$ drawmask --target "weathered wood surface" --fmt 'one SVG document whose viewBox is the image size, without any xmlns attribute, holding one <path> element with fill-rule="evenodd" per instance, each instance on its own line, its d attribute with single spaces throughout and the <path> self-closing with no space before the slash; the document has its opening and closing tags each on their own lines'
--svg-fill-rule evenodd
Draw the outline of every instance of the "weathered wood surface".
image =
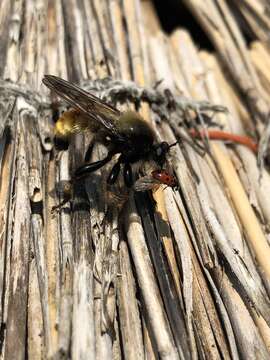
<svg viewBox="0 0 270 360">
<path fill-rule="evenodd" d="M 152 86 L 162 79 L 159 89 L 170 89 L 175 95 L 227 106 L 229 114 L 217 114 L 215 118 L 226 130 L 239 134 L 257 134 L 262 141 L 260 161 L 264 158 L 268 129 L 264 131 L 269 111 L 269 57 L 267 4 L 264 0 L 232 2 L 230 9 L 224 0 L 184 1 L 196 16 L 215 46 L 220 57 L 198 49 L 187 30 L 177 29 L 170 35 L 163 33 L 151 2 L 135 0 L 0 0 L 0 156 L 1 176 L 0 199 L 0 263 L 1 325 L 0 329 L 1 359 L 73 358 L 79 359 L 269 359 L 270 339 L 270 261 L 269 239 L 270 209 L 269 201 L 270 183 L 269 172 L 263 168 L 260 174 L 256 161 L 256 155 L 244 146 L 211 141 L 211 155 L 200 156 L 186 141 L 172 149 L 170 160 L 180 185 L 179 191 L 173 192 L 170 187 L 153 193 L 156 205 L 151 207 L 148 195 L 133 194 L 121 212 L 122 197 L 116 205 L 107 193 L 103 170 L 76 184 L 72 205 L 68 203 L 57 213 L 51 214 L 51 208 L 59 203 L 56 184 L 69 180 L 75 168 L 82 163 L 90 136 L 79 134 L 73 138 L 68 150 L 58 151 L 53 146 L 53 117 L 65 108 L 65 104 L 55 102 L 41 81 L 44 74 L 53 74 L 87 86 L 88 80 L 110 76 L 116 79 L 133 80 L 140 86 Z M 172 144 L 182 131 L 175 116 L 170 121 L 157 123 L 147 104 L 143 104 L 140 110 L 145 119 L 151 122 L 161 138 Z M 244 26 L 253 32 L 255 41 L 248 47 L 232 12 L 237 9 L 237 19 L 245 18 Z M 101 157 L 105 149 L 96 147 L 92 159 Z"/>
</svg>

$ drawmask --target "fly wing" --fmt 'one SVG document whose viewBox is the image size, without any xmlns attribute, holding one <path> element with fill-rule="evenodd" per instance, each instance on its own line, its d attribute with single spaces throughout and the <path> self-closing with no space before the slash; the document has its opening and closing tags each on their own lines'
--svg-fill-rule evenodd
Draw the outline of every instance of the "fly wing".
<svg viewBox="0 0 270 360">
<path fill-rule="evenodd" d="M 142 177 L 139 177 L 135 182 L 133 186 L 133 190 L 137 192 L 152 190 L 156 191 L 162 184 L 158 181 L 155 179 L 154 179 L 152 175 L 146 175 Z"/>
<path fill-rule="evenodd" d="M 49 88 L 55 92 L 63 99 L 67 102 L 73 107 L 89 117 L 89 120 L 96 121 L 100 124 L 104 126 L 111 134 L 117 137 L 121 137 L 116 127 L 115 122 L 121 114 L 121 112 L 115 108 L 109 105 L 97 97 L 73 84 L 56 76 L 50 75 L 45 75 L 42 81 Z"/>
</svg>

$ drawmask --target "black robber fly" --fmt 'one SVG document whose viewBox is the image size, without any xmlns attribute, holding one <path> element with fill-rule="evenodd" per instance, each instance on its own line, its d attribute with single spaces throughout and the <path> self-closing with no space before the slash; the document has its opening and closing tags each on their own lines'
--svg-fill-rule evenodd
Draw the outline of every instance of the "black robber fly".
<svg viewBox="0 0 270 360">
<path fill-rule="evenodd" d="M 130 188 L 133 184 L 132 164 L 136 163 L 143 160 L 147 161 L 151 161 L 155 163 L 158 171 L 162 174 L 165 173 L 163 167 L 166 160 L 166 156 L 171 146 L 176 144 L 169 145 L 167 142 L 158 142 L 151 126 L 135 111 L 128 111 L 122 112 L 90 93 L 67 81 L 52 75 L 45 75 L 43 81 L 44 84 L 68 103 L 72 108 L 64 112 L 57 121 L 55 127 L 55 137 L 66 138 L 75 133 L 86 131 L 90 131 L 94 137 L 94 141 L 104 144 L 108 150 L 107 156 L 103 159 L 92 163 L 86 163 L 75 171 L 75 179 L 99 169 L 112 160 L 115 155 L 119 154 L 118 159 L 112 168 L 106 181 L 110 184 L 114 184 L 122 168 L 125 185 Z"/>
</svg>

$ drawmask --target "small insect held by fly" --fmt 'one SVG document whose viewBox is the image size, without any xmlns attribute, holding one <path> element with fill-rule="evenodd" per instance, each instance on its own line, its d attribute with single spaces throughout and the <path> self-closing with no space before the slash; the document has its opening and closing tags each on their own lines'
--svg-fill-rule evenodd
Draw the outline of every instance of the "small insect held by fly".
<svg viewBox="0 0 270 360">
<path fill-rule="evenodd" d="M 133 188 L 135 192 L 140 192 L 150 190 L 156 191 L 157 190 L 163 185 L 167 187 L 171 187 L 174 191 L 178 189 L 178 182 L 174 175 L 170 174 L 167 170 L 163 169 L 156 169 L 149 174 L 141 177 L 136 180 L 134 184 Z"/>
<path fill-rule="evenodd" d="M 151 174 L 153 178 L 154 179 L 160 182 L 160 184 L 166 185 L 174 189 L 177 189 L 178 187 L 178 183 L 176 179 L 173 175 L 169 174 L 165 169 L 162 169 L 158 170 L 153 170 Z"/>
</svg>

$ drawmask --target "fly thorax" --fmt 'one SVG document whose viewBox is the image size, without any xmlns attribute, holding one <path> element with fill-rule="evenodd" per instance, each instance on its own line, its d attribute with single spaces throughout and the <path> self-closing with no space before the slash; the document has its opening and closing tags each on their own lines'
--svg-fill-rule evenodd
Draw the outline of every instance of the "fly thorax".
<svg viewBox="0 0 270 360">
<path fill-rule="evenodd" d="M 137 113 L 133 111 L 128 111 L 123 113 L 119 119 L 117 125 L 118 130 L 123 136 L 123 137 L 127 138 L 133 148 L 143 153 L 149 151 L 154 141 L 155 137 L 153 130 L 149 124 Z"/>
</svg>

